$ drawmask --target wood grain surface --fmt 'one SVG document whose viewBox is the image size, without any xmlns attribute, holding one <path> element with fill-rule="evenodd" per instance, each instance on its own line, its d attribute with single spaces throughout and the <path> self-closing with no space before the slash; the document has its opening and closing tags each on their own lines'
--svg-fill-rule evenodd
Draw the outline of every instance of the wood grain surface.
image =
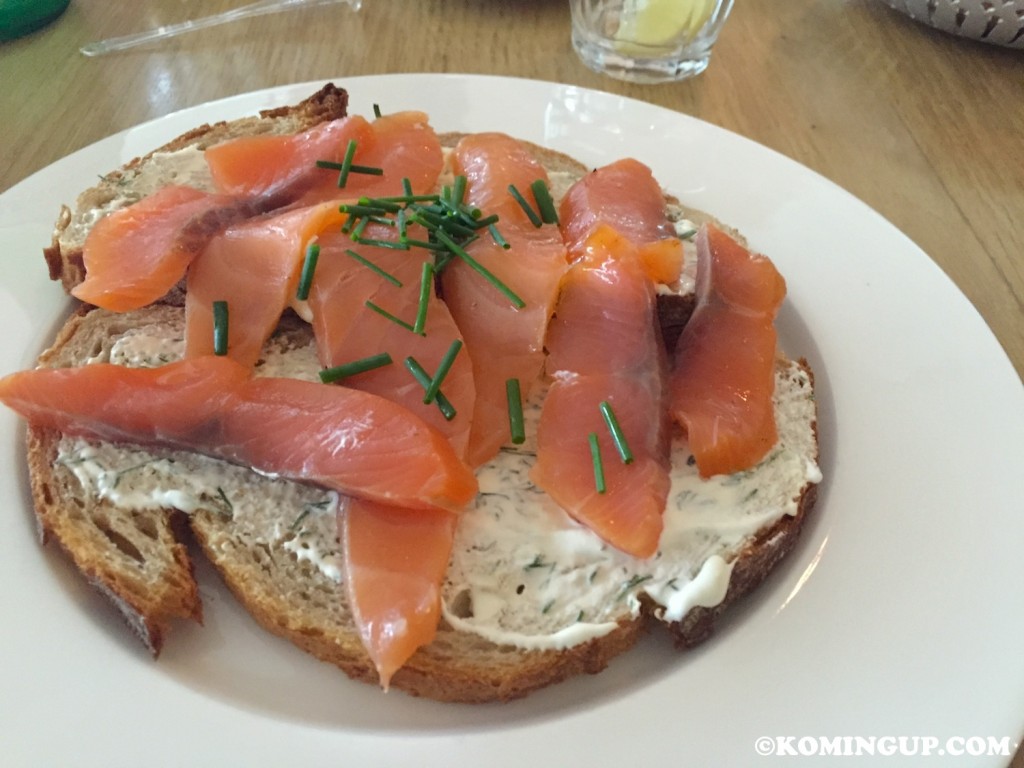
<svg viewBox="0 0 1024 768">
<path fill-rule="evenodd" d="M 63 156 L 121 129 L 212 99 L 291 82 L 333 79 L 343 85 L 345 76 L 400 72 L 462 72 L 520 76 L 592 87 L 652 102 L 732 130 L 801 162 L 865 201 L 917 243 L 958 285 L 992 328 L 1019 373 L 1024 373 L 1024 52 L 967 41 L 927 28 L 895 12 L 879 0 L 738 0 L 704 75 L 680 84 L 643 86 L 618 82 L 586 70 L 570 48 L 568 3 L 563 0 L 365 0 L 358 14 L 342 6 L 293 11 L 196 32 L 119 54 L 87 59 L 77 51 L 84 43 L 228 9 L 246 2 L 223 0 L 74 0 L 55 24 L 20 40 L 0 44 L 0 113 L 4 147 L 0 170 L 0 192 Z M 1011 765 L 1024 768 L 1024 755 L 1018 754 Z"/>
</svg>

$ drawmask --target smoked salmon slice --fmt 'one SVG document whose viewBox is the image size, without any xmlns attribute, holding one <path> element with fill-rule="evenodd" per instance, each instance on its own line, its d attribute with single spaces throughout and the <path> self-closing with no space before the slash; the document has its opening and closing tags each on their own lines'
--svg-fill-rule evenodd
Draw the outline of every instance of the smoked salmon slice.
<svg viewBox="0 0 1024 768">
<path fill-rule="evenodd" d="M 295 200 L 318 181 L 333 178 L 330 170 L 316 168 L 316 161 L 323 160 L 339 162 L 343 159 L 349 139 L 361 144 L 371 142 L 373 134 L 370 124 L 362 116 L 349 116 L 315 126 L 301 133 L 277 135 L 266 134 L 237 137 L 207 148 L 203 153 L 217 191 L 234 195 L 257 196 L 281 194 Z M 334 193 L 339 192 L 334 181 Z"/>
<path fill-rule="evenodd" d="M 382 116 L 371 123 L 361 116 L 351 116 L 317 126 L 299 134 L 250 136 L 230 140 L 206 149 L 205 156 L 218 190 L 232 194 L 258 197 L 275 196 L 283 205 L 304 206 L 326 201 L 403 194 L 402 178 L 408 178 L 416 194 L 432 190 L 443 166 L 443 149 L 424 112 L 409 111 Z M 318 167 L 316 162 L 342 163 L 350 141 L 357 143 L 353 164 L 382 169 L 383 175 L 350 173 L 343 188 L 338 187 L 339 170 Z"/>
<path fill-rule="evenodd" d="M 555 305 L 559 284 L 567 269 L 566 250 L 556 225 L 534 226 L 508 190 L 510 183 L 526 196 L 535 180 L 549 181 L 545 171 L 523 144 L 503 134 L 485 133 L 464 137 L 452 154 L 453 172 L 467 177 L 466 201 L 486 213 L 499 215 L 498 228 L 511 247 L 506 250 L 486 235 L 468 245 L 467 252 L 522 299 L 523 307 L 518 307 L 465 263 L 454 259 L 442 273 L 442 295 L 466 342 L 476 389 L 468 458 L 471 465 L 478 466 L 492 458 L 509 438 L 506 380 L 518 378 L 523 398 L 527 398 L 540 376 L 544 360 L 544 336 Z"/>
<path fill-rule="evenodd" d="M 649 167 L 634 159 L 626 158 L 594 170 L 572 186 L 563 199 L 560 208 L 560 223 L 567 247 L 571 253 L 580 253 L 586 241 L 599 225 L 610 226 L 633 245 L 652 279 L 669 285 L 679 279 L 683 263 L 683 248 L 672 223 L 666 218 L 664 195 Z"/>
<path fill-rule="evenodd" d="M 185 186 L 169 185 L 130 206 L 113 212 L 98 221 L 89 232 L 83 247 L 83 257 L 87 277 L 70 292 L 82 301 L 116 312 L 125 312 L 150 304 L 167 294 L 184 276 L 188 267 L 215 234 L 234 222 L 256 214 L 258 207 L 255 203 L 226 195 L 212 194 Z"/>
<path fill-rule="evenodd" d="M 433 375 L 453 342 L 462 339 L 446 306 L 434 295 L 432 276 L 428 272 L 427 309 L 421 335 L 367 307 L 367 300 L 408 324 L 414 324 L 419 307 L 424 260 L 434 258 L 422 249 L 406 251 L 354 242 L 341 232 L 322 235 L 317 270 L 310 289 L 309 303 L 320 360 L 326 366 L 340 365 L 387 352 L 393 363 L 343 379 L 343 385 L 374 393 L 406 407 L 444 435 L 460 457 L 466 454 L 475 392 L 471 365 L 466 354 L 457 355 L 443 382 L 442 393 L 455 410 L 454 418 L 446 418 L 436 403 L 424 404 L 424 389 L 403 364 L 411 356 Z M 377 668 L 382 686 L 386 689 L 392 676 L 418 648 L 434 639 L 440 612 L 440 585 L 447 567 L 455 530 L 455 519 L 451 514 L 414 512 L 393 506 L 348 499 L 338 517 L 346 575 L 347 597 L 364 645 Z M 363 231 L 372 240 L 394 240 L 395 231 L 375 225 Z M 426 240 L 425 233 L 410 225 L 408 232 L 413 239 Z M 388 279 L 355 258 L 355 254 L 385 273 Z"/>
<path fill-rule="evenodd" d="M 462 336 L 446 305 L 433 294 L 433 277 L 429 278 L 426 312 L 422 333 L 410 331 L 418 314 L 424 261 L 433 261 L 433 255 L 422 249 L 402 250 L 357 243 L 341 232 L 324 234 L 320 239 L 320 253 L 316 273 L 310 289 L 309 303 L 320 360 L 328 368 L 387 352 L 393 363 L 346 378 L 342 384 L 369 392 L 403 405 L 446 437 L 460 456 L 466 457 L 476 394 L 471 363 L 464 351 L 457 354 L 442 384 L 441 391 L 454 410 L 454 416 L 446 416 L 435 402 L 424 403 L 424 387 L 410 374 L 405 361 L 411 357 L 433 376 L 454 342 L 462 343 Z M 394 233 L 384 227 L 370 228 L 364 233 L 370 238 L 384 240 L 394 238 Z M 349 252 L 354 252 L 402 284 L 396 285 L 358 261 Z M 404 326 L 370 308 L 366 301 L 404 322 Z M 410 226 L 410 237 L 425 239 L 425 234 Z"/>
<path fill-rule="evenodd" d="M 441 510 L 410 510 L 349 497 L 339 509 L 338 525 L 345 565 L 344 580 L 348 600 L 364 646 L 378 670 L 381 685 L 386 691 L 391 678 L 419 648 L 430 643 L 435 637 L 440 614 L 440 587 L 448 567 L 458 515 Z"/>
<path fill-rule="evenodd" d="M 632 245 L 608 227 L 600 227 L 582 246 L 583 253 L 566 275 L 548 338 L 549 356 L 546 369 L 553 380 L 542 407 L 537 436 L 537 460 L 530 478 L 571 516 L 618 549 L 640 558 L 651 557 L 657 550 L 669 488 L 669 427 L 667 414 L 666 363 L 656 320 L 655 289 Z M 607 403 L 633 457 L 628 464 L 621 456 L 600 406 Z M 605 484 L 603 493 L 595 478 L 595 463 L 588 438 L 593 433 L 598 441 Z"/>
<path fill-rule="evenodd" d="M 85 437 L 190 450 L 288 478 L 315 483 L 341 493 L 413 509 L 459 510 L 476 495 L 477 483 L 472 471 L 461 461 L 443 437 L 405 409 L 373 394 L 294 379 L 253 377 L 251 370 L 228 358 L 210 356 L 184 360 L 157 368 L 133 369 L 105 363 L 66 369 L 38 369 L 12 374 L 0 380 L 0 400 L 34 424 Z"/>
<path fill-rule="evenodd" d="M 671 409 L 675 418 L 686 430 L 689 446 L 702 477 L 736 472 L 751 468 L 765 456 L 778 439 L 773 404 L 776 337 L 774 319 L 786 293 L 785 281 L 768 258 L 753 254 L 714 225 L 704 225 L 697 236 L 696 307 L 677 344 L 671 381 Z"/>
<path fill-rule="evenodd" d="M 308 244 L 322 232 L 338 228 L 347 218 L 333 202 L 318 205 L 245 221 L 229 228 L 212 239 L 200 257 L 196 259 L 188 273 L 186 300 L 186 358 L 214 354 L 214 301 L 226 301 L 228 309 L 228 355 L 244 365 L 253 366 L 258 360 L 265 342 L 274 331 L 283 312 L 295 295 Z"/>
</svg>

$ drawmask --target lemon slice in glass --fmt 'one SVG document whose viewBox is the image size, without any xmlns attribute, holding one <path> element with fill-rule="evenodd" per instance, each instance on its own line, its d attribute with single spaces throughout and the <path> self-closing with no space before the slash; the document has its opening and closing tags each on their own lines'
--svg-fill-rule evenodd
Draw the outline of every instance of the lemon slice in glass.
<svg viewBox="0 0 1024 768">
<path fill-rule="evenodd" d="M 671 43 L 687 42 L 697 35 L 711 17 L 718 0 L 627 0 L 623 8 L 616 40 L 620 50 L 654 48 Z"/>
</svg>

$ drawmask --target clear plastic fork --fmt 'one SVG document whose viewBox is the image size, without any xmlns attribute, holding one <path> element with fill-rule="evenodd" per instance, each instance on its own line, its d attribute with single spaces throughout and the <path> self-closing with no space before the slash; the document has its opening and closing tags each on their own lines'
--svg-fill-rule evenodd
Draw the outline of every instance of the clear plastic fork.
<svg viewBox="0 0 1024 768">
<path fill-rule="evenodd" d="M 247 18 L 280 12 L 303 7 L 313 7 L 344 3 L 348 5 L 354 10 L 359 10 L 362 0 L 259 0 L 253 3 L 218 14 L 199 18 L 175 24 L 160 26 L 147 31 L 111 38 L 88 44 L 80 48 L 80 52 L 87 57 L 92 57 L 123 50 L 151 42 L 176 36 L 188 32 Z"/>
</svg>

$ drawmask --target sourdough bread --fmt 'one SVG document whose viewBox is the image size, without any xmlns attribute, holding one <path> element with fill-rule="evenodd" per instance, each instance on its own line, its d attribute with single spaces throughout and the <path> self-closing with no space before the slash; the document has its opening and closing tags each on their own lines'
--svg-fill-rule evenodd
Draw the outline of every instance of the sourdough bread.
<svg viewBox="0 0 1024 768">
<path fill-rule="evenodd" d="M 36 513 L 44 538 L 57 541 L 84 575 L 115 603 L 155 655 L 170 625 L 178 618 L 201 619 L 201 607 L 189 557 L 187 530 L 258 623 L 358 680 L 377 683 L 375 667 L 363 649 L 341 588 L 335 525 L 336 495 L 202 457 L 139 447 L 96 444 L 29 427 L 28 451 Z M 392 679 L 391 686 L 436 700 L 474 702 L 512 699 L 576 674 L 597 672 L 633 645 L 651 623 L 666 624 L 680 646 L 691 647 L 709 637 L 720 614 L 763 581 L 777 562 L 793 547 L 814 499 L 817 455 L 812 377 L 805 363 L 779 359 L 777 405 L 795 425 L 769 463 L 788 462 L 791 470 L 770 500 L 746 506 L 741 533 L 713 545 L 688 548 L 686 559 L 656 571 L 623 555 L 608 559 L 591 539 L 583 548 L 599 559 L 552 569 L 542 591 L 536 580 L 547 560 L 522 560 L 540 519 L 554 541 L 591 537 L 559 511 L 531 504 L 525 536 L 513 542 L 502 579 L 480 578 L 484 566 L 473 555 L 491 545 L 486 521 L 495 513 L 485 500 L 466 512 L 444 590 L 444 617 L 435 642 L 417 652 Z M 201 127 L 113 173 L 79 198 L 75 211 L 64 210 L 47 257 L 52 276 L 68 290 L 84 278 L 80 251 L 90 225 L 99 217 L 183 176 L 193 185 L 209 188 L 209 175 L 192 161 L 202 148 L 227 137 L 261 132 L 290 133 L 345 114 L 346 93 L 329 85 L 299 105 L 253 118 Z M 85 307 L 70 319 L 39 363 L 48 366 L 74 366 L 103 361 L 133 366 L 162 364 L 181 356 L 184 321 L 179 295 L 168 301 L 121 315 Z M 264 350 L 256 375 L 284 375 L 315 379 L 318 366 L 309 327 L 289 312 Z M 658 303 L 663 334 L 670 349 L 692 310 L 692 270 L 676 285 L 663 287 Z M 588 170 L 563 154 L 535 146 L 538 159 L 550 171 L 556 197 Z M 682 231 L 711 218 L 667 198 L 668 211 Z M 570 604 L 547 608 L 573 589 L 598 595 L 594 615 Z M 578 586 L 581 568 L 604 568 L 601 589 Z M 510 619 L 493 619 L 496 599 Z M 444 146 L 454 146 L 461 134 L 444 134 Z M 529 462 L 529 445 L 510 460 Z M 747 480 L 755 488 L 760 481 L 755 469 Z M 692 266 L 693 243 L 685 243 Z"/>
</svg>

